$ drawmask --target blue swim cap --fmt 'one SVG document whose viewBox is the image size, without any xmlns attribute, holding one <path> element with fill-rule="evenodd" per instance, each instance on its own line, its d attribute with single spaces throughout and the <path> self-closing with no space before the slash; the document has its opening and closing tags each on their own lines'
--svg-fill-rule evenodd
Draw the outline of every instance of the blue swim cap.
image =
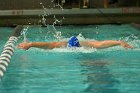
<svg viewBox="0 0 140 93">
<path fill-rule="evenodd" d="M 74 36 L 72 36 L 70 40 L 68 42 L 68 47 L 80 47 L 80 44 L 78 39 Z"/>
</svg>

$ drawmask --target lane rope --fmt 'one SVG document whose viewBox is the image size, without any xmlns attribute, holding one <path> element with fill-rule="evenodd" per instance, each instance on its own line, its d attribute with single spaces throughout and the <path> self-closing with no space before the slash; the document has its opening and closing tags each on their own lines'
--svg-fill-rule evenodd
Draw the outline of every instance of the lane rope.
<svg viewBox="0 0 140 93">
<path fill-rule="evenodd" d="M 8 67 L 9 64 L 15 49 L 15 44 L 18 40 L 18 36 L 20 36 L 20 32 L 22 31 L 23 27 L 24 26 L 18 25 L 15 29 L 14 33 L 12 35 L 9 39 L 4 46 L 3 50 L 0 56 L 0 76 L 1 80 L 4 75 L 4 71 L 5 72 L 7 67 Z"/>
</svg>

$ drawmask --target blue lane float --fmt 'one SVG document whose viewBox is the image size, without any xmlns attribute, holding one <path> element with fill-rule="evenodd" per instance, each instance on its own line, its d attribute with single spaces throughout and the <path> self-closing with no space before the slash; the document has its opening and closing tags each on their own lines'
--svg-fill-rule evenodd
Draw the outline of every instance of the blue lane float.
<svg viewBox="0 0 140 93">
<path fill-rule="evenodd" d="M 23 28 L 23 26 L 19 25 L 15 28 L 15 31 L 14 32 L 6 43 L 0 56 L 0 77 L 1 79 L 4 75 L 4 71 L 5 73 L 6 69 L 8 66 L 10 62 L 10 61 L 15 49 L 15 45 L 18 39 L 18 37 L 19 37 L 21 32 Z"/>
</svg>

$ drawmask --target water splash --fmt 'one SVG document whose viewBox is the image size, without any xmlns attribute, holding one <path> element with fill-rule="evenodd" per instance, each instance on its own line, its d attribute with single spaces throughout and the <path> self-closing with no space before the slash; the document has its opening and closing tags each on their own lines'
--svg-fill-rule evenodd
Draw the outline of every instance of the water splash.
<svg viewBox="0 0 140 93">
<path fill-rule="evenodd" d="M 62 36 L 60 31 L 57 31 L 56 27 L 55 29 L 55 26 L 57 23 L 61 23 L 62 21 L 63 20 L 58 20 L 55 16 L 54 14 L 54 17 L 55 21 L 54 21 L 52 26 L 53 28 L 54 33 L 54 37 L 60 41 L 61 41 L 63 37 Z"/>
<path fill-rule="evenodd" d="M 58 3 L 58 4 L 54 6 L 60 7 L 60 9 L 64 10 L 62 6 Z"/>
<path fill-rule="evenodd" d="M 42 25 L 47 26 L 47 23 L 46 25 L 47 21 L 45 17 L 47 17 L 49 14 L 50 16 L 50 14 L 47 8 L 46 9 L 42 2 L 40 2 L 40 6 L 41 5 L 43 10 L 43 14 L 42 15 L 41 14 L 42 18 L 39 22 L 43 23 L 42 24 Z"/>
<path fill-rule="evenodd" d="M 78 37 L 77 35 L 78 40 L 83 41 L 85 40 L 84 35 L 83 37 L 82 33 L 79 33 Z"/>
<path fill-rule="evenodd" d="M 63 38 L 60 31 L 56 32 L 55 31 L 54 37 L 60 41 L 63 39 Z"/>
<path fill-rule="evenodd" d="M 139 48 L 140 46 L 140 42 L 139 37 L 135 36 L 134 34 L 130 34 L 130 35 L 126 37 L 122 37 L 118 40 L 127 42 L 131 45 L 135 47 L 133 48 Z"/>
<path fill-rule="evenodd" d="M 61 9 L 62 10 L 64 10 L 62 5 L 60 5 L 59 0 L 56 5 L 53 7 L 57 7 Z M 65 0 L 62 0 L 62 3 L 60 4 L 64 4 L 65 2 Z M 52 3 L 54 3 L 54 0 L 51 0 Z"/>
<path fill-rule="evenodd" d="M 42 7 L 44 11 L 43 12 L 42 19 L 40 21 L 44 27 L 45 26 L 46 26 L 48 30 L 48 34 L 51 33 L 52 33 L 55 38 L 59 40 L 57 41 L 61 41 L 62 39 L 61 32 L 56 30 L 58 29 L 55 28 L 55 25 L 60 24 L 63 22 L 61 21 L 65 19 L 63 16 L 62 20 L 60 20 L 57 19 L 55 15 L 54 15 L 53 19 L 54 17 L 54 22 L 53 22 L 51 27 L 49 24 L 45 24 L 47 23 L 47 18 L 46 20 L 47 16 L 51 15 L 52 14 L 48 11 L 47 7 L 46 9 L 42 2 L 40 2 L 40 4 Z M 58 4 L 53 7 L 58 7 L 59 6 L 63 12 L 63 8 L 59 3 L 58 1 Z M 52 4 L 54 1 L 55 0 L 51 0 Z M 53 9 L 52 7 L 51 9 Z M 49 5 L 49 7 L 50 7 L 50 6 Z"/>
<path fill-rule="evenodd" d="M 23 42 L 27 42 L 28 41 L 26 35 L 27 31 L 29 27 L 30 26 L 28 26 L 24 28 L 21 34 L 23 37 Z"/>
</svg>

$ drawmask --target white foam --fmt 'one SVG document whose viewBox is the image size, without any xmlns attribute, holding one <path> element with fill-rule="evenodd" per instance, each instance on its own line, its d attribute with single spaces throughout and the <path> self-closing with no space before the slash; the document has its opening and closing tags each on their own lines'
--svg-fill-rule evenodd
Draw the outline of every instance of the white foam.
<svg viewBox="0 0 140 93">
<path fill-rule="evenodd" d="M 77 52 L 87 53 L 96 52 L 98 50 L 94 48 L 88 48 L 82 47 L 79 47 L 75 48 L 55 48 L 49 52 L 74 52 L 79 53 Z"/>
<path fill-rule="evenodd" d="M 80 53 L 78 52 L 85 53 L 90 53 L 95 52 L 98 50 L 94 48 L 92 48 L 78 47 L 74 48 L 59 48 L 49 49 L 45 49 L 33 48 L 29 50 L 31 51 L 35 51 L 48 52 L 71 52 Z"/>
<path fill-rule="evenodd" d="M 71 48 L 73 49 L 69 48 L 61 48 L 47 49 L 33 48 L 32 48 L 28 51 L 36 51 L 43 52 L 47 52 L 52 53 L 50 52 L 55 53 L 73 53 L 71 52 L 76 53 L 96 53 L 94 52 L 98 53 L 101 53 L 113 51 L 140 51 L 140 48 L 128 49 L 126 49 L 120 46 L 113 46 L 115 47 L 111 47 L 102 49 L 90 48 L 85 47 Z"/>
</svg>

